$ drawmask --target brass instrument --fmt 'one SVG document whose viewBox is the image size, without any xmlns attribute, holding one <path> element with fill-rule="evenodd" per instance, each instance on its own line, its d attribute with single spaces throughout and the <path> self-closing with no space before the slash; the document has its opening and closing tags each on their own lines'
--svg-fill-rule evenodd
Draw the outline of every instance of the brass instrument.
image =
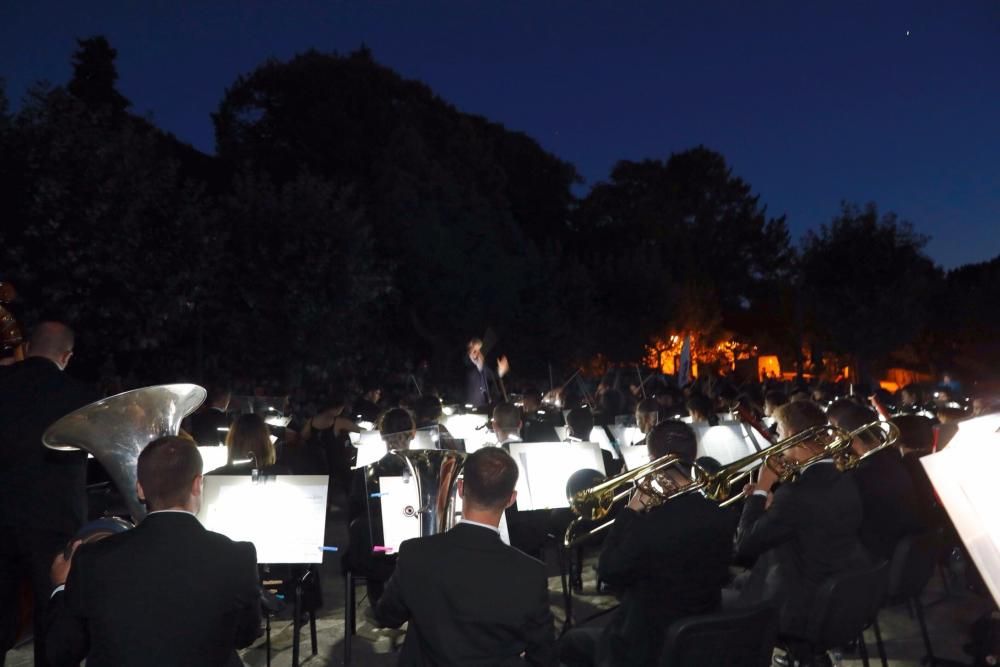
<svg viewBox="0 0 1000 667">
<path fill-rule="evenodd" d="M 652 506 L 657 506 L 661 503 L 699 488 L 700 481 L 696 478 L 686 485 L 680 485 L 665 474 L 668 469 L 677 468 L 681 461 L 676 455 L 667 454 L 634 469 L 609 478 L 597 485 L 570 494 L 569 501 L 571 509 L 578 515 L 566 529 L 563 544 L 565 548 L 570 548 L 607 528 L 615 522 L 613 518 L 597 526 L 584 535 L 574 538 L 573 533 L 584 520 L 597 521 L 605 518 L 617 502 L 627 497 L 635 491 L 642 492 L 652 500 Z M 628 487 L 623 490 L 617 490 L 622 487 Z"/>
<path fill-rule="evenodd" d="M 43 444 L 50 449 L 72 451 L 81 449 L 93 454 L 114 482 L 133 519 L 138 523 L 146 516 L 146 510 L 137 497 L 136 485 L 137 475 L 136 465 L 140 452 L 153 440 L 166 435 L 177 435 L 183 418 L 194 411 L 206 398 L 206 389 L 192 384 L 171 384 L 154 386 L 137 389 L 106 398 L 79 409 L 63 417 L 47 428 L 42 439 Z"/>
<path fill-rule="evenodd" d="M 869 442 L 863 443 L 867 446 L 871 445 L 865 452 L 857 456 L 857 464 L 874 454 L 886 448 L 893 446 L 897 442 L 900 435 L 898 427 L 890 421 L 882 421 L 880 420 L 871 422 L 852 431 L 848 434 L 851 439 L 860 438 L 865 439 L 865 436 L 872 435 L 878 439 L 878 443 L 873 445 Z"/>
</svg>

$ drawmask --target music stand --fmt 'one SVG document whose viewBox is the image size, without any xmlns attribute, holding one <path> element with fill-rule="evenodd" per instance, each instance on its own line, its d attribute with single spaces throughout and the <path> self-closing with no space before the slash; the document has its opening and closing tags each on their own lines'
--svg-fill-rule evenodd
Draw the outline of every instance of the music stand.
<svg viewBox="0 0 1000 667">
<path fill-rule="evenodd" d="M 352 468 L 361 468 L 375 463 L 387 454 L 389 450 L 382 435 L 376 430 L 361 432 L 354 443 L 357 451 L 357 455 Z M 409 445 L 409 450 L 420 450 L 439 449 L 440 442 L 439 429 L 434 426 L 416 431 L 413 439 Z"/>
<path fill-rule="evenodd" d="M 308 565 L 321 563 L 324 553 L 324 538 L 327 508 L 328 475 L 233 476 L 204 476 L 201 508 L 197 516 L 206 529 L 223 534 L 236 541 L 249 541 L 255 545 L 259 565 L 299 565 L 294 569 L 293 648 L 292 665 L 297 667 L 299 662 L 299 633 L 301 625 L 302 585 L 310 576 L 316 577 Z M 315 614 L 310 611 L 310 627 L 313 656 L 317 653 Z M 268 614 L 266 647 L 268 664 L 270 664 L 270 614 Z"/>
<path fill-rule="evenodd" d="M 228 462 L 228 447 L 224 446 L 197 446 L 203 462 L 202 474 L 207 474 L 216 469 L 226 466 Z"/>
<path fill-rule="evenodd" d="M 696 424 L 692 426 L 696 433 L 698 444 L 697 454 L 699 458 L 705 456 L 711 457 L 724 466 L 753 453 L 757 450 L 752 440 L 743 432 L 741 422 L 731 422 L 714 426 L 708 426 L 704 424 Z"/>
<path fill-rule="evenodd" d="M 995 472 L 1000 464 L 1000 415 L 994 414 L 959 422 L 957 432 L 945 450 L 920 458 L 935 490 L 995 602 L 1000 606 L 1000 486 L 996 485 Z"/>
<path fill-rule="evenodd" d="M 510 443 L 510 454 L 517 464 L 519 472 L 517 487 L 517 510 L 522 511 L 545 509 L 569 508 L 569 503 L 566 494 L 566 486 L 570 476 L 581 469 L 594 469 L 605 475 L 604 461 L 597 443 L 587 442 L 525 443 Z"/>
</svg>

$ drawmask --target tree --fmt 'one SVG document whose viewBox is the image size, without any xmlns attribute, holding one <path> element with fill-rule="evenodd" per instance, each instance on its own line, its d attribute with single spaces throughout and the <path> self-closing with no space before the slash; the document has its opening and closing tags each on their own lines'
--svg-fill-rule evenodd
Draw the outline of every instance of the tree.
<svg viewBox="0 0 1000 667">
<path fill-rule="evenodd" d="M 131 104 L 116 88 L 118 77 L 115 61 L 117 52 L 102 35 L 86 39 L 77 40 L 79 47 L 73 57 L 73 76 L 67 86 L 67 91 L 93 109 L 101 109 L 120 116 Z"/>
<path fill-rule="evenodd" d="M 941 278 L 941 272 L 924 253 L 927 237 L 915 233 L 911 225 L 890 212 L 880 216 L 874 203 L 862 207 L 843 202 L 840 214 L 817 231 L 810 231 L 804 238 L 800 265 L 800 281 L 813 336 L 832 351 L 853 356 L 861 377 L 871 370 L 872 363 L 883 361 L 890 352 L 918 337 L 928 322 L 929 300 Z"/>
<path fill-rule="evenodd" d="M 594 269 L 599 293 L 602 285 L 608 287 L 600 298 L 613 314 L 609 319 L 627 323 L 632 329 L 631 356 L 641 354 L 635 343 L 669 327 L 680 329 L 730 328 L 746 319 L 739 316 L 772 297 L 773 286 L 788 276 L 791 252 L 784 218 L 769 218 L 748 184 L 733 174 L 722 155 L 702 147 L 672 155 L 668 160 L 622 161 L 615 165 L 608 181 L 596 184 L 580 205 L 574 220 L 579 252 Z M 602 346 L 625 340 L 619 331 L 609 330 L 602 335 Z"/>
</svg>

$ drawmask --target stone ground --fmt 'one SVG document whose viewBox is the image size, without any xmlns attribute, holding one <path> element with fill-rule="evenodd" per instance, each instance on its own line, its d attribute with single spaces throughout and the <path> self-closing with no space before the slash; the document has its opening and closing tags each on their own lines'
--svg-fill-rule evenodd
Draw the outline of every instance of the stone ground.
<svg viewBox="0 0 1000 667">
<path fill-rule="evenodd" d="M 936 657 L 971 664 L 971 660 L 962 652 L 970 623 L 992 607 L 989 598 L 967 592 L 961 584 L 961 563 L 947 570 L 948 588 L 940 571 L 935 575 L 923 597 L 932 643 Z M 300 665 L 312 667 L 344 665 L 344 584 L 340 572 L 338 554 L 326 554 L 321 570 L 325 605 L 317 614 L 317 655 L 312 656 L 307 625 L 301 632 Z M 352 640 L 352 665 L 378 667 L 395 665 L 403 636 L 402 632 L 376 629 L 366 617 L 368 606 L 363 587 L 358 588 L 358 635 Z M 883 609 L 879 618 L 889 664 L 894 666 L 919 665 L 924 652 L 919 627 L 905 607 Z M 292 664 L 292 630 L 290 614 L 286 612 L 272 620 L 271 641 L 272 645 L 271 666 L 288 667 Z M 614 599 L 607 596 L 586 593 L 574 598 L 574 615 L 578 620 L 614 605 Z M 554 556 L 550 554 L 550 598 L 559 629 L 564 618 L 560 579 Z M 268 663 L 263 639 L 241 653 L 248 667 L 263 667 Z M 327 544 L 346 544 L 346 526 L 341 517 L 333 515 L 328 527 Z M 10 667 L 29 667 L 32 663 L 30 642 L 8 654 L 6 665 Z M 584 591 L 594 591 L 595 584 L 592 566 L 597 553 L 590 555 L 585 566 Z M 879 664 L 873 636 L 869 630 L 866 639 L 873 665 Z M 848 666 L 861 665 L 862 661 L 856 655 L 842 656 L 838 664 Z"/>
</svg>

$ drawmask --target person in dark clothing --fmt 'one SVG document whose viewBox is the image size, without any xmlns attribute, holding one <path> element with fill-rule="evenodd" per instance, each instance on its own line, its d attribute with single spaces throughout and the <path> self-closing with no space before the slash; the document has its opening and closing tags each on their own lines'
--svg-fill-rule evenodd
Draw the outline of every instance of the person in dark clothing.
<svg viewBox="0 0 1000 667">
<path fill-rule="evenodd" d="M 913 484 L 917 509 L 924 526 L 931 529 L 947 522 L 946 514 L 938 501 L 931 482 L 920 460 L 924 456 L 931 453 L 933 445 L 933 424 L 929 418 L 919 415 L 902 415 L 893 417 L 892 421 L 900 431 L 898 447 L 902 455 L 902 462 Z"/>
<path fill-rule="evenodd" d="M 378 384 L 369 382 L 365 386 L 363 395 L 356 400 L 352 407 L 352 414 L 359 421 L 366 421 L 374 424 L 379 420 L 382 410 L 379 404 L 382 397 L 382 388 Z"/>
<path fill-rule="evenodd" d="M 657 665 L 669 624 L 682 617 L 716 611 L 721 601 L 721 590 L 728 576 L 734 525 L 730 515 L 699 493 L 691 493 L 659 504 L 641 492 L 635 492 L 626 508 L 618 514 L 605 542 L 598 564 L 598 573 L 601 580 L 620 590 L 621 605 L 606 628 L 576 628 L 567 633 L 560 642 L 560 659 L 568 666 Z M 689 481 L 687 470 L 698 452 L 695 434 L 688 425 L 677 421 L 664 421 L 655 426 L 648 436 L 647 445 L 651 460 L 670 453 L 678 455 L 685 464 L 666 471 L 674 483 L 683 486 Z"/>
<path fill-rule="evenodd" d="M 228 451 L 227 465 L 209 473 L 215 475 L 249 475 L 255 469 L 266 475 L 290 474 L 290 468 L 277 464 L 275 449 L 268 426 L 260 416 L 254 413 L 248 413 L 237 418 L 227 435 L 226 444 Z"/>
<path fill-rule="evenodd" d="M 869 455 L 848 473 L 854 477 L 862 501 L 864 516 L 859 534 L 861 542 L 875 560 L 891 560 L 896 545 L 904 536 L 922 531 L 924 526 L 918 508 L 913 483 L 903 464 L 898 449 L 889 447 Z M 850 432 L 877 421 L 879 417 L 871 410 L 845 398 L 834 402 L 827 410 L 827 417 L 834 426 Z M 864 456 L 877 442 L 871 435 L 861 434 L 851 446 L 858 456 Z"/>
<path fill-rule="evenodd" d="M 334 493 L 338 491 L 346 498 L 350 490 L 351 478 L 351 469 L 355 462 L 357 453 L 350 440 L 350 433 L 361 431 L 355 422 L 344 414 L 346 403 L 345 397 L 335 394 L 326 400 L 325 407 L 308 421 L 302 431 L 302 439 L 306 457 L 309 462 L 309 472 L 313 474 L 328 474 L 330 478 L 328 504 L 333 505 Z"/>
<path fill-rule="evenodd" d="M 48 573 L 54 554 L 63 549 L 87 518 L 86 491 L 86 453 L 54 451 L 43 447 L 42 436 L 48 426 L 67 414 L 99 399 L 96 392 L 76 382 L 63 373 L 73 353 L 74 335 L 70 328 L 59 322 L 42 322 L 32 331 L 27 344 L 27 356 L 22 362 L 0 367 L 0 532 L 5 536 L 0 541 L 0 658 L 14 645 L 18 610 L 18 589 L 23 578 L 30 581 L 35 600 L 34 611 L 35 665 L 48 665 L 44 654 L 45 632 L 45 613 L 51 590 Z"/>
<path fill-rule="evenodd" d="M 561 425 L 561 413 L 555 412 L 551 413 L 542 409 L 539 392 L 532 387 L 528 387 L 522 394 L 522 420 L 521 437 L 524 442 L 559 442 L 559 437 L 554 427 Z"/>
<path fill-rule="evenodd" d="M 465 404 L 470 405 L 477 409 L 481 409 L 502 398 L 502 393 L 498 385 L 499 380 L 505 376 L 509 370 L 509 363 L 506 357 L 502 356 L 497 359 L 497 369 L 495 373 L 487 364 L 483 352 L 483 340 L 475 338 L 468 342 L 465 360 L 466 370 Z"/>
<path fill-rule="evenodd" d="M 782 484 L 771 494 L 778 477 L 769 466 L 762 466 L 757 484 L 748 484 L 744 491 L 747 496 L 737 532 L 736 547 L 737 556 L 743 559 L 756 559 L 740 601 L 750 604 L 772 599 L 779 606 L 779 631 L 791 638 L 803 636 L 817 589 L 828 577 L 868 564 L 868 559 L 858 537 L 863 515 L 862 502 L 853 476 L 840 472 L 829 458 L 804 466 L 797 479 Z M 818 405 L 807 400 L 787 403 L 774 412 L 780 440 L 790 437 L 811 427 L 826 424 L 826 416 Z M 785 451 L 784 458 L 795 464 L 809 460 L 822 449 L 822 443 L 807 441 Z"/>
<path fill-rule="evenodd" d="M 459 492 L 463 499 L 463 519 L 454 529 L 437 535 L 403 542 L 395 571 L 374 613 L 381 626 L 395 627 L 409 623 L 398 665 L 515 665 L 554 666 L 556 662 L 553 618 L 549 605 L 546 573 L 544 564 L 501 542 L 498 527 L 504 509 L 515 502 L 518 471 L 515 462 L 500 448 L 486 447 L 469 456 L 464 466 L 464 480 L 459 482 Z"/>
<path fill-rule="evenodd" d="M 231 393 L 228 387 L 217 385 L 209 389 L 206 404 L 188 418 L 188 431 L 194 440 L 201 446 L 220 446 L 224 445 L 231 422 L 230 416 L 227 412 L 231 397 Z"/>
<path fill-rule="evenodd" d="M 52 564 L 53 596 L 46 647 L 51 662 L 58 667 L 77 665 L 85 658 L 89 667 L 155 667 L 159 666 L 228 667 L 242 664 L 235 650 L 250 645 L 261 633 L 260 593 L 255 548 L 250 542 L 234 542 L 224 536 L 206 530 L 194 515 L 200 510 L 202 491 L 202 460 L 193 442 L 179 436 L 165 436 L 145 446 L 137 462 L 138 492 L 151 511 L 137 527 L 78 548 L 68 561 L 61 553 Z"/>
</svg>

